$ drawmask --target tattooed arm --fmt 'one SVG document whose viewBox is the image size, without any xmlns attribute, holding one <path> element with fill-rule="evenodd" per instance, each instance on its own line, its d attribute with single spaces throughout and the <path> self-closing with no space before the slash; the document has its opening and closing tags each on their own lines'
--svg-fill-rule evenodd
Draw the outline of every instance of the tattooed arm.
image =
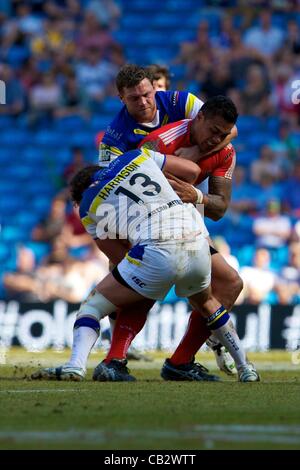
<svg viewBox="0 0 300 470">
<path fill-rule="evenodd" d="M 232 180 L 224 177 L 209 177 L 209 190 L 208 194 L 203 194 L 202 204 L 204 204 L 204 215 L 216 221 L 223 217 L 228 207 L 231 198 Z M 198 195 L 200 191 L 195 188 L 190 184 L 181 180 L 173 175 L 167 174 L 168 181 L 184 203 L 197 203 Z"/>
<path fill-rule="evenodd" d="M 209 178 L 209 189 L 208 194 L 203 194 L 204 214 L 213 220 L 217 221 L 223 217 L 227 209 L 230 202 L 231 196 L 232 184 L 232 180 L 224 177 L 213 176 Z"/>
</svg>

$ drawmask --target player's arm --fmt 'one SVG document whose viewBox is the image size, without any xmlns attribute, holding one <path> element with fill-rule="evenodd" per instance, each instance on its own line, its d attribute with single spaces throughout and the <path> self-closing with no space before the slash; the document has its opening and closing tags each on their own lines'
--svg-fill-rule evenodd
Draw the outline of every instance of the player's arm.
<svg viewBox="0 0 300 470">
<path fill-rule="evenodd" d="M 172 175 L 179 178 L 185 182 L 187 182 L 191 184 L 195 183 L 199 176 L 201 171 L 198 165 L 192 161 L 186 160 L 176 156 L 170 155 L 166 155 L 165 163 L 162 171 L 168 175 Z"/>
<path fill-rule="evenodd" d="M 223 217 L 228 207 L 231 196 L 232 180 L 224 177 L 210 177 L 209 182 L 209 190 L 208 194 L 203 194 L 201 191 L 190 184 L 182 181 L 175 176 L 168 175 L 168 179 L 171 185 L 183 202 L 197 204 L 204 204 L 204 215 L 216 221 Z"/>
<path fill-rule="evenodd" d="M 216 221 L 223 217 L 229 205 L 231 197 L 232 187 L 232 180 L 224 177 L 218 176 L 213 176 L 209 178 L 208 186 L 209 184 L 209 190 L 208 194 L 203 194 L 204 215 Z"/>
</svg>

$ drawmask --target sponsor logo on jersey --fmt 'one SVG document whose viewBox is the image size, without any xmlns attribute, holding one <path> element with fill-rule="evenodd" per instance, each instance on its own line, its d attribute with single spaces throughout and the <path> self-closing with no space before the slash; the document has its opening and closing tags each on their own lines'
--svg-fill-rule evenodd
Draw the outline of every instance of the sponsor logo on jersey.
<svg viewBox="0 0 300 470">
<path fill-rule="evenodd" d="M 138 135 L 142 135 L 146 136 L 150 133 L 141 129 L 135 129 L 133 130 L 134 134 Z"/>
<path fill-rule="evenodd" d="M 178 104 L 177 103 L 179 97 L 179 93 L 180 92 L 176 91 L 173 93 L 172 100 L 172 104 L 174 107 Z"/>
<path fill-rule="evenodd" d="M 114 139 L 119 140 L 123 137 L 123 133 L 122 132 L 118 132 L 110 127 L 109 125 L 106 131 L 106 135 L 107 134 L 114 138 Z"/>
</svg>

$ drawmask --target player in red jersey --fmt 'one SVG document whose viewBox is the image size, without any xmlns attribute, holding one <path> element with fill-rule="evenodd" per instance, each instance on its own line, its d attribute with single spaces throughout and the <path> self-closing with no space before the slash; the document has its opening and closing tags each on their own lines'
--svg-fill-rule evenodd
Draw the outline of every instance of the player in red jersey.
<svg viewBox="0 0 300 470">
<path fill-rule="evenodd" d="M 220 116 L 220 106 L 226 108 L 229 101 L 224 97 L 214 97 L 204 105 L 204 114 L 201 110 L 194 120 L 184 120 L 164 126 L 148 135 L 140 145 L 167 154 L 176 154 L 179 149 L 188 147 L 194 151 L 189 155 L 199 164 L 201 171 L 197 184 L 209 177 L 209 194 L 205 194 L 191 185 L 171 176 L 169 180 L 184 202 L 203 203 L 206 215 L 216 221 L 223 216 L 229 204 L 231 192 L 232 178 L 236 158 L 234 148 L 231 143 L 217 153 L 207 156 L 207 152 L 211 150 L 229 135 L 234 121 L 229 114 L 225 120 Z M 222 256 L 212 247 L 212 286 L 214 290 L 214 294 L 228 309 L 232 307 L 242 288 L 242 283 L 236 271 L 228 265 Z M 173 365 L 179 367 L 191 363 L 195 354 L 210 334 L 202 320 L 196 312 L 192 312 L 186 334 L 170 360 L 165 363 L 162 372 L 162 376 L 167 379 L 169 378 L 163 374 Z M 114 332 L 114 337 L 110 351 L 106 359 L 107 363 L 120 355 L 121 350 L 120 346 L 124 347 L 130 340 L 126 340 L 126 319 L 125 315 L 119 317 Z M 249 382 L 256 378 L 256 372 L 249 370 Z M 143 326 L 143 313 L 140 312 L 138 322 Z M 173 380 L 180 380 L 179 375 L 176 379 L 176 370 L 172 370 Z M 132 341 L 132 329 L 127 333 Z M 97 379 L 97 368 L 93 376 Z M 213 337 L 209 342 L 214 345 Z M 230 284 L 230 275 L 234 281 Z M 227 274 L 224 280 L 224 270 Z M 215 116 L 215 109 L 219 109 Z M 242 371 L 239 372 L 240 379 Z"/>
</svg>

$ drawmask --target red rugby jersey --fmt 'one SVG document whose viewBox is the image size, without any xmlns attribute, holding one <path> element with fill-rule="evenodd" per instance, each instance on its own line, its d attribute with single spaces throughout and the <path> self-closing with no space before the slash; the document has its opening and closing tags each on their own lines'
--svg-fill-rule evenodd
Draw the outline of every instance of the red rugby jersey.
<svg viewBox="0 0 300 470">
<path fill-rule="evenodd" d="M 146 147 L 165 154 L 174 155 L 175 151 L 182 147 L 189 147 L 193 146 L 190 140 L 190 129 L 192 120 L 187 119 L 166 125 L 152 132 L 142 140 L 139 147 Z M 218 176 L 232 179 L 232 176 L 236 160 L 236 154 L 233 145 L 230 143 L 220 151 L 203 158 L 198 162 L 201 172 L 197 181 L 196 184 L 198 184 L 210 176 Z"/>
</svg>

